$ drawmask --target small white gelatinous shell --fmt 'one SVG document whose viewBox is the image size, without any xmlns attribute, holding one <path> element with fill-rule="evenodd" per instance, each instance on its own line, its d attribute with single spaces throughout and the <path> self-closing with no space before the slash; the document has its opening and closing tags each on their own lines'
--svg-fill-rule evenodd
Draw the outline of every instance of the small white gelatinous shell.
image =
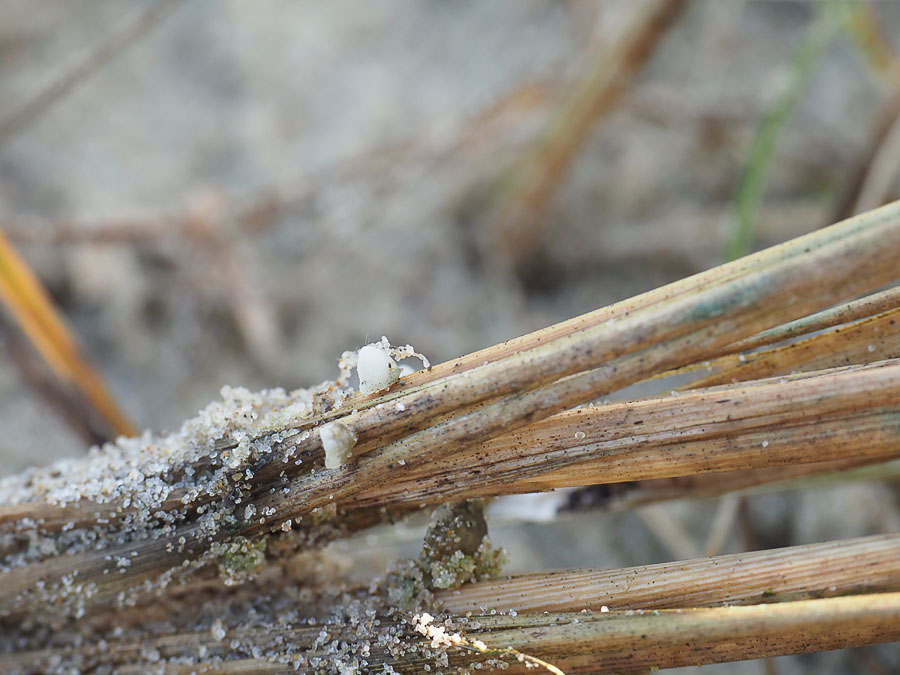
<svg viewBox="0 0 900 675">
<path fill-rule="evenodd" d="M 329 469 L 335 469 L 346 463 L 351 458 L 351 451 L 358 439 L 357 434 L 349 427 L 339 422 L 330 422 L 319 427 L 319 433 L 325 453 L 325 467 Z"/>
<path fill-rule="evenodd" d="M 400 370 L 397 364 L 386 350 L 373 344 L 364 346 L 359 350 L 357 368 L 359 379 L 359 391 L 364 394 L 372 394 L 388 388 L 400 378 Z"/>
</svg>

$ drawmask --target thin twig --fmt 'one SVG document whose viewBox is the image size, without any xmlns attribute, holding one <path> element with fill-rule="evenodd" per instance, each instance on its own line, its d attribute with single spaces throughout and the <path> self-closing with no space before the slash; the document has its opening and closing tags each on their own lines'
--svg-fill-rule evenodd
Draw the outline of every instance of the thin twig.
<svg viewBox="0 0 900 675">
<path fill-rule="evenodd" d="M 594 509 L 620 511 L 664 501 L 713 498 L 734 493 L 745 495 L 797 489 L 806 489 L 838 482 L 891 479 L 900 474 L 900 466 L 896 466 L 896 460 L 882 461 L 864 457 L 853 457 L 830 461 L 805 463 L 755 469 L 748 469 L 656 479 L 649 479 L 616 483 L 602 483 L 589 486 L 575 492 L 562 511 L 581 511 Z"/>
<path fill-rule="evenodd" d="M 124 49 L 132 45 L 140 38 L 148 34 L 158 23 L 175 9 L 182 0 L 158 0 L 107 37 L 104 41 L 96 45 L 79 58 L 65 70 L 58 74 L 31 98 L 21 103 L 13 111 L 0 121 L 0 145 L 31 123 L 56 102 L 62 98 Z"/>
<path fill-rule="evenodd" d="M 102 376 L 86 359 L 62 316 L 41 282 L 18 252 L 0 230 L 0 298 L 31 343 L 62 383 L 78 391 L 87 407 L 94 411 L 98 422 L 102 422 L 107 440 L 119 435 L 132 436 L 137 433 L 117 402 Z"/>
<path fill-rule="evenodd" d="M 684 0 L 645 0 L 636 11 L 636 15 L 614 45 L 596 44 L 588 66 L 578 77 L 564 97 L 558 110 L 553 112 L 537 148 L 513 170 L 491 213 L 487 218 L 488 246 L 492 252 L 499 253 L 502 263 L 514 265 L 531 255 L 541 239 L 541 221 L 548 203 L 597 120 L 612 109 L 631 85 L 636 74 L 652 55 L 661 39 L 677 17 L 685 4 Z"/>
</svg>

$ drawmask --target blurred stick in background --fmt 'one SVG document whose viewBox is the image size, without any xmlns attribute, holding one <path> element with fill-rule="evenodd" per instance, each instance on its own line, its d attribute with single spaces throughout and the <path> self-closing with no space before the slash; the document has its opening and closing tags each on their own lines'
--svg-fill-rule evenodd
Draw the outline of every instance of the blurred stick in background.
<svg viewBox="0 0 900 675">
<path fill-rule="evenodd" d="M 0 297 L 32 344 L 65 387 L 74 387 L 100 425 L 99 440 L 110 440 L 118 435 L 135 436 L 135 429 L 122 411 L 100 375 L 80 352 L 75 340 L 45 289 L 24 260 L 0 231 Z M 69 400 L 71 396 L 63 394 L 61 400 Z"/>
<path fill-rule="evenodd" d="M 110 35 L 107 39 L 86 52 L 69 67 L 58 74 L 32 97 L 23 102 L 4 118 L 0 122 L 0 145 L 34 121 L 54 103 L 63 97 L 120 52 L 148 33 L 183 0 L 159 0 Z"/>
<path fill-rule="evenodd" d="M 660 41 L 686 4 L 683 0 L 650 0 L 640 5 L 626 30 L 615 44 L 599 39 L 593 48 L 587 67 L 579 73 L 550 119 L 539 143 L 529 156 L 513 168 L 487 217 L 485 228 L 485 245 L 508 269 L 516 269 L 529 264 L 543 238 L 543 219 L 548 204 L 596 122 L 613 108 L 632 84 L 637 73 L 651 57 Z"/>
</svg>

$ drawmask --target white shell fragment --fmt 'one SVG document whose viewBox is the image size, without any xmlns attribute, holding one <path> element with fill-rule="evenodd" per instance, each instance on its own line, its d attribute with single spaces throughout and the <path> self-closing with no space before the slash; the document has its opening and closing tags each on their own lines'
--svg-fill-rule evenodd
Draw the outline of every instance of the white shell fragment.
<svg viewBox="0 0 900 675">
<path fill-rule="evenodd" d="M 372 394 L 388 388 L 398 380 L 401 374 L 398 365 L 386 350 L 376 344 L 363 346 L 359 351 L 358 356 L 357 370 L 359 378 L 359 391 L 364 394 Z"/>
<path fill-rule="evenodd" d="M 357 435 L 351 428 L 340 422 L 330 422 L 319 427 L 319 432 L 325 454 L 325 468 L 330 469 L 336 469 L 348 462 L 351 456 L 351 451 L 358 439 Z"/>
</svg>

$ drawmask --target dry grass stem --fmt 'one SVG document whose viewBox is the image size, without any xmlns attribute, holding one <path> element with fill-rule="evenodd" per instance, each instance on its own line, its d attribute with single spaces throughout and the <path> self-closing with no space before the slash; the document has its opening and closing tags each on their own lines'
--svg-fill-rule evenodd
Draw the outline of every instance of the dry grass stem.
<svg viewBox="0 0 900 675">
<path fill-rule="evenodd" d="M 734 343 L 719 352 L 718 357 L 741 352 L 746 352 L 819 331 L 866 318 L 900 307 L 900 286 L 898 286 L 833 307 L 762 332 L 755 336 Z"/>
<path fill-rule="evenodd" d="M 737 492 L 751 494 L 776 490 L 796 489 L 824 483 L 889 479 L 896 474 L 893 460 L 884 463 L 864 457 L 853 457 L 837 460 L 776 466 L 757 469 L 740 470 L 681 476 L 672 478 L 648 479 L 624 483 L 600 483 L 587 489 L 590 494 L 581 493 L 570 508 L 574 510 L 601 509 L 618 511 L 663 501 L 712 498 Z"/>
<path fill-rule="evenodd" d="M 361 488 L 349 502 L 370 507 L 384 503 L 430 503 L 437 499 L 547 490 L 560 487 L 652 479 L 810 463 L 830 461 L 881 461 L 900 454 L 895 407 L 900 401 L 900 362 L 890 361 L 875 366 L 838 369 L 800 376 L 711 389 L 674 396 L 571 410 L 433 462 L 406 477 L 399 473 L 390 484 Z M 360 472 L 367 468 L 368 458 L 360 461 Z"/>
<path fill-rule="evenodd" d="M 654 609 L 759 603 L 900 590 L 900 535 L 889 534 L 778 549 L 611 570 L 572 570 L 532 574 L 469 584 L 458 590 L 441 592 L 438 596 L 446 609 L 455 613 L 477 612 L 484 608 L 522 612 L 576 612 L 586 609 L 599 612 L 604 605 L 610 609 Z"/>
<path fill-rule="evenodd" d="M 894 641 L 900 638 L 900 593 L 797 601 L 768 605 L 695 609 L 656 610 L 641 612 L 626 610 L 590 615 L 579 614 L 527 615 L 481 622 L 492 633 L 488 644 L 518 645 L 556 664 L 567 673 L 640 672 L 650 669 L 725 662 L 794 653 L 801 653 Z M 503 629 L 510 624 L 522 627 Z"/>
<path fill-rule="evenodd" d="M 900 593 L 880 594 L 731 607 L 666 609 L 645 611 L 616 610 L 605 613 L 572 613 L 500 615 L 471 619 L 479 627 L 464 630 L 468 640 L 482 640 L 487 648 L 499 651 L 510 648 L 538 656 L 568 673 L 637 672 L 648 669 L 705 664 L 873 644 L 900 639 Z M 161 657 L 176 657 L 203 644 L 210 656 L 220 655 L 227 642 L 217 641 L 205 634 L 189 633 L 158 638 L 142 643 L 115 640 L 101 648 L 93 645 L 69 648 L 67 656 L 97 657 L 113 663 L 135 663 L 147 649 L 156 650 Z M 271 673 L 294 672 L 293 666 L 247 658 L 213 663 L 217 672 L 232 673 L 256 672 Z M 0 664 L 9 669 L 33 664 L 52 663 L 66 653 L 61 650 L 50 650 L 0 657 Z M 405 673 L 420 673 L 429 659 L 412 653 L 400 659 L 378 649 L 372 657 Z M 283 640 L 315 652 L 315 637 L 321 627 L 281 629 Z M 247 646 L 270 644 L 268 630 L 254 629 L 233 633 L 230 637 Z M 461 667 L 486 660 L 482 654 L 451 648 L 449 665 Z M 505 672 L 516 673 L 536 672 L 513 660 Z M 340 627 L 333 627 L 330 633 L 339 640 L 343 634 Z M 173 668 L 170 672 L 188 672 L 199 664 L 194 663 L 183 669 Z"/>
<path fill-rule="evenodd" d="M 490 437 L 512 431 L 666 369 L 685 365 L 737 340 L 897 280 L 896 250 L 900 250 L 900 204 L 893 204 L 820 231 L 556 327 L 482 353 L 478 369 L 471 357 L 410 378 L 409 384 L 381 397 L 354 397 L 326 417 L 340 420 L 358 433 L 357 462 L 339 470 L 308 472 L 321 465 L 322 453 L 317 434 L 290 436 L 252 472 L 245 494 L 265 516 L 241 524 L 228 535 L 252 536 L 279 530 L 286 519 L 295 522 L 332 503 L 343 504 L 380 489 L 391 493 L 407 474 L 480 446 Z M 129 541 L 90 553 L 53 558 L 8 572 L 0 596 L 7 603 L 42 578 L 51 588 L 76 569 L 98 588 L 91 602 L 102 602 L 203 554 L 211 541 L 184 551 L 178 540 L 203 541 L 191 509 L 229 503 L 203 497 L 186 511 L 177 485 L 161 509 L 178 516 L 174 532 L 160 539 Z M 889 452 L 885 420 L 863 410 L 852 410 L 853 424 L 823 423 L 816 428 L 822 446 L 802 450 L 812 462 L 817 451 L 838 455 L 863 435 L 875 442 L 859 450 L 883 459 Z M 723 438 L 698 441 L 709 457 L 692 463 L 714 470 L 745 468 L 747 460 L 768 467 L 779 443 L 769 432 L 746 431 L 739 449 L 726 456 L 713 451 L 730 447 Z M 516 475 L 517 489 L 548 489 L 565 483 L 605 482 L 629 475 L 627 455 L 603 459 L 596 453 L 596 475 L 579 471 L 550 478 Z M 71 526 L 95 527 L 100 517 L 110 537 L 137 507 L 110 502 L 106 505 L 69 503 Z M 110 557 L 134 557 L 138 560 L 111 579 L 102 575 Z M 428 501 L 439 501 L 459 492 L 447 478 Z M 301 466 L 271 459 L 287 451 L 311 458 Z M 783 440 L 809 438 L 808 430 L 787 429 Z M 667 459 L 654 463 L 656 475 L 673 475 Z M 887 375 L 868 375 L 886 387 L 892 370 Z M 547 452 L 537 472 L 546 472 L 551 454 Z M 380 507 L 390 505 L 385 496 L 372 501 Z M 797 461 L 787 451 L 778 462 Z M 452 370 L 468 365 L 472 368 L 456 375 Z M 235 446 L 222 439 L 221 452 Z M 433 420 L 460 412 L 431 426 Z M 653 477 L 648 466 L 642 477 Z"/>
<path fill-rule="evenodd" d="M 792 260 L 799 274 L 819 273 L 825 285 L 827 271 L 807 263 L 804 255 L 824 246 L 830 239 L 832 246 L 842 239 L 847 249 L 857 245 L 844 238 L 853 228 L 854 219 L 848 219 L 837 225 L 789 241 L 774 247 L 600 309 L 436 366 L 426 373 L 416 373 L 404 379 L 404 383 L 397 391 L 406 391 L 427 383 L 432 383 L 451 374 L 459 374 L 508 357 L 578 333 L 584 330 L 629 316 L 641 310 L 663 307 L 677 299 L 729 285 L 736 293 L 742 279 L 746 283 L 764 283 L 766 268 Z M 776 313 L 765 330 L 829 307 L 842 300 L 873 291 L 891 282 L 892 274 L 881 276 L 872 268 L 873 275 L 886 281 L 860 285 L 865 289 L 855 293 L 843 286 L 852 280 L 836 277 L 834 292 L 842 296 L 831 301 L 823 300 L 816 309 L 801 310 L 789 320 L 776 304 L 784 297 L 774 287 L 768 301 L 774 303 L 766 309 Z M 873 222 L 883 220 L 887 230 L 896 229 L 900 217 L 900 202 L 857 217 Z M 875 239 L 879 233 L 871 232 L 876 236 L 859 243 L 864 250 L 877 246 Z M 864 253 L 860 258 L 860 276 L 869 277 L 870 271 L 863 261 Z M 890 237 L 883 248 L 890 249 L 894 243 Z M 798 302 L 800 298 L 791 298 L 790 302 Z"/>
<path fill-rule="evenodd" d="M 900 334 L 896 330 L 900 317 L 900 306 L 877 315 L 832 328 L 814 336 L 784 346 L 737 356 L 725 356 L 703 363 L 707 374 L 682 388 L 707 387 L 725 383 L 752 380 L 790 372 L 814 370 L 849 364 L 873 362 L 900 356 Z"/>
</svg>

